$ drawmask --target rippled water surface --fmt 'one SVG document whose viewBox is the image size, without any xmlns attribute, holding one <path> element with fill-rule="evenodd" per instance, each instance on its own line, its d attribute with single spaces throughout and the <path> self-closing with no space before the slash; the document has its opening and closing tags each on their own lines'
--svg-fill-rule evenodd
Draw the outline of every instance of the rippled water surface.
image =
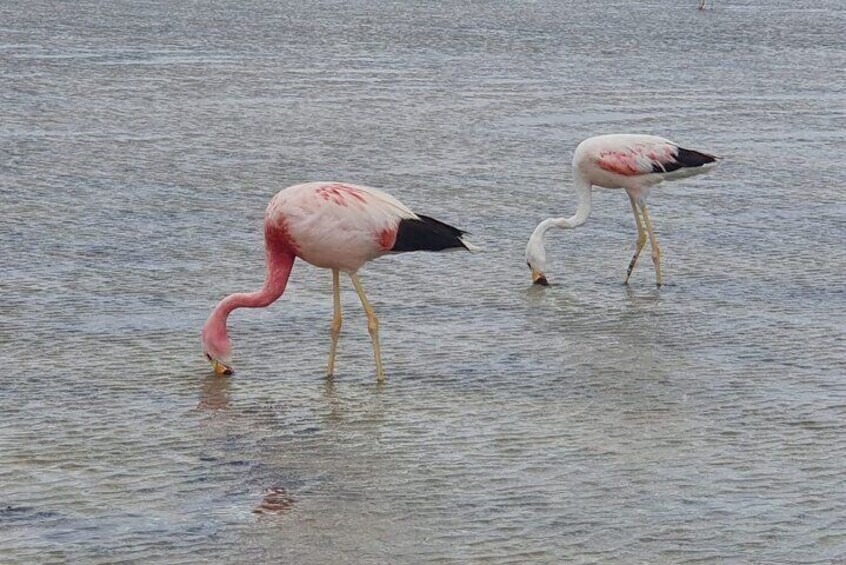
<svg viewBox="0 0 846 565">
<path fill-rule="evenodd" d="M 448 1 L 277 2 L 272 0 L 61 2 L 11 0 L 0 4 L 0 191 L 2 196 L 0 302 L 0 562 L 25 563 L 823 563 L 846 561 L 846 200 L 843 155 L 846 138 L 846 7 L 841 0 L 721 0 L 701 13 L 696 0 Z M 283 299 L 267 310 L 240 310 L 231 319 L 236 375 L 216 378 L 202 358 L 198 330 L 215 303 L 229 292 L 259 288 L 264 276 L 261 224 L 265 203 L 278 189 L 307 180 L 344 180 L 384 188 L 417 210 L 466 228 L 485 254 L 416 254 L 380 259 L 363 269 L 362 278 L 381 319 L 387 383 L 377 387 L 364 315 L 348 282 L 343 299 L 346 315 L 335 380 L 324 379 L 331 312 L 331 276 L 300 262 Z M 621 191 L 596 191 L 591 221 L 581 230 L 549 234 L 551 288 L 532 288 L 522 249 L 537 221 L 575 210 L 569 163 L 574 146 L 589 134 L 651 132 L 727 158 L 716 172 L 658 188 L 650 199 L 669 284 L 658 291 L 647 256 L 628 287 L 621 285 L 636 236 L 629 203 Z"/>
</svg>

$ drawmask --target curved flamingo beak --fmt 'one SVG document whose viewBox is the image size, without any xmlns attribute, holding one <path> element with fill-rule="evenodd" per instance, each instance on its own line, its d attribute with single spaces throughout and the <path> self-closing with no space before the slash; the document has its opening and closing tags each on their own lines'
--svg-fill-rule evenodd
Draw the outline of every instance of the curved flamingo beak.
<svg viewBox="0 0 846 565">
<path fill-rule="evenodd" d="M 205 355 L 207 359 L 213 368 L 216 374 L 222 376 L 226 375 L 230 375 L 234 373 L 233 369 L 229 366 L 215 359 L 206 353 Z"/>
<path fill-rule="evenodd" d="M 541 286 L 549 286 L 547 278 L 541 273 L 533 268 L 531 268 L 533 285 L 534 284 Z"/>
</svg>

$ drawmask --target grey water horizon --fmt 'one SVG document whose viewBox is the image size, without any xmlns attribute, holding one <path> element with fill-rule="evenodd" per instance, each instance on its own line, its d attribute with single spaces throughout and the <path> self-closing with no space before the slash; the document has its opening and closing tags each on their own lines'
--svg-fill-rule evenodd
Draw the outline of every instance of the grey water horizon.
<svg viewBox="0 0 846 565">
<path fill-rule="evenodd" d="M 0 250 L 0 365 L 0 563 L 816 563 L 846 562 L 846 200 L 842 156 L 846 140 L 846 5 L 841 1 L 717 1 L 701 12 L 697 2 L 595 0 L 513 2 L 267 1 L 9 1 L 0 3 Z M 330 273 L 297 261 L 284 297 L 267 309 L 237 311 L 230 319 L 235 375 L 217 378 L 203 358 L 198 332 L 216 302 L 231 292 L 254 290 L 265 280 L 261 222 L 268 199 L 286 186 L 315 179 L 361 183 L 385 190 L 416 210 L 467 230 L 484 253 L 410 254 L 378 259 L 360 272 L 380 321 L 387 382 L 377 385 L 364 314 L 350 285 L 344 282 L 344 323 L 333 380 L 324 379 L 332 311 Z M 627 197 L 621 190 L 594 190 L 592 216 L 583 228 L 548 235 L 550 288 L 533 287 L 522 251 L 539 221 L 575 212 L 569 162 L 577 142 L 600 133 L 649 133 L 725 158 L 716 171 L 653 189 L 649 207 L 664 254 L 665 287 L 656 289 L 649 257 L 643 257 L 628 287 L 621 284 L 637 237 Z"/>
</svg>

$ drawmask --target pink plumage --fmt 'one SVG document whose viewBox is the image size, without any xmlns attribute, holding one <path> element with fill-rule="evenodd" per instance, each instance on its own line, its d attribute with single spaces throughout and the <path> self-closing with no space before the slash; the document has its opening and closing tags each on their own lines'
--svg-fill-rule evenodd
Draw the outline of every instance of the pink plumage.
<svg viewBox="0 0 846 565">
<path fill-rule="evenodd" d="M 596 165 L 605 170 L 627 176 L 645 175 L 664 170 L 674 162 L 676 148 L 671 144 L 660 142 L 645 142 L 633 143 L 625 148 L 601 150 L 596 154 Z"/>
<path fill-rule="evenodd" d="M 289 187 L 276 194 L 269 203 L 265 217 L 265 242 L 267 261 L 267 274 L 264 286 L 257 292 L 232 294 L 221 301 L 211 314 L 202 331 L 202 340 L 206 357 L 219 375 L 232 373 L 229 363 L 231 347 L 226 324 L 228 316 L 234 309 L 241 307 L 265 307 L 277 300 L 284 292 L 295 259 L 300 258 L 316 266 L 332 270 L 335 299 L 335 316 L 332 327 L 332 339 L 328 374 L 333 373 L 335 350 L 341 323 L 339 289 L 339 271 L 349 273 L 367 314 L 379 379 L 383 378 L 378 338 L 378 320 L 369 305 L 356 273 L 368 261 L 389 253 L 421 250 L 438 251 L 452 248 L 477 249 L 463 239 L 464 232 L 431 218 L 416 214 L 398 200 L 384 192 L 365 186 L 334 182 L 314 182 Z"/>
<path fill-rule="evenodd" d="M 367 262 L 392 251 L 384 245 L 392 239 L 384 234 L 395 234 L 401 221 L 419 217 L 402 203 L 384 192 L 368 187 L 339 183 L 308 183 L 289 187 L 275 195 L 267 207 L 266 221 L 284 231 L 297 256 L 318 267 L 339 269 L 343 271 L 354 272 Z"/>
</svg>

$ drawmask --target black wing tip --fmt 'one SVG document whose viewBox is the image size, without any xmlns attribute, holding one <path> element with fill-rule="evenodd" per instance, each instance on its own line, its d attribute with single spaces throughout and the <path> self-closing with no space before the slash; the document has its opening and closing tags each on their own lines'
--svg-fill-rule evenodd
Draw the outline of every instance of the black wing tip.
<svg viewBox="0 0 846 565">
<path fill-rule="evenodd" d="M 677 159 L 686 164 L 686 166 L 700 166 L 715 162 L 719 159 L 715 156 L 699 151 L 687 149 L 679 147 L 679 152 Z"/>
<path fill-rule="evenodd" d="M 417 214 L 418 218 L 429 224 L 440 226 L 449 231 L 458 237 L 469 234 L 465 231 L 445 223 L 432 217 L 419 214 Z"/>
<path fill-rule="evenodd" d="M 395 241 L 391 251 L 398 252 L 423 251 L 440 251 L 453 248 L 461 248 L 470 249 L 461 238 L 467 233 L 450 225 L 430 217 L 419 214 L 417 218 L 402 219 L 399 224 Z"/>
<path fill-rule="evenodd" d="M 718 161 L 718 157 L 702 152 L 681 147 L 677 147 L 678 151 L 672 162 L 663 164 L 659 163 L 654 163 L 652 173 L 667 173 L 686 168 L 695 168 L 710 164 Z"/>
</svg>

